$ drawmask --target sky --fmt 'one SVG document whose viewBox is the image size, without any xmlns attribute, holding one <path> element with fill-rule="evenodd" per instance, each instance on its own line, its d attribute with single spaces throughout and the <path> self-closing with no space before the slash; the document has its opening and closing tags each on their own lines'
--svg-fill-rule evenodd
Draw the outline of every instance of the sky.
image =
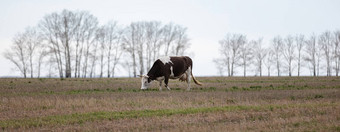
<svg viewBox="0 0 340 132">
<path fill-rule="evenodd" d="M 190 40 L 191 46 L 188 50 L 188 54 L 193 60 L 193 73 L 197 76 L 214 76 L 218 75 L 216 67 L 212 60 L 219 57 L 219 41 L 228 33 L 238 33 L 246 35 L 249 40 L 254 39 L 263 38 L 265 44 L 268 44 L 272 38 L 278 35 L 282 36 L 300 34 L 309 35 L 313 33 L 319 34 L 328 30 L 332 31 L 340 29 L 340 0 L 212 0 L 126 0 L 122 1 L 114 0 L 0 0 L 0 76 L 19 76 L 20 74 L 14 69 L 14 65 L 3 57 L 3 52 L 9 49 L 14 35 L 25 30 L 26 27 L 32 26 L 36 26 L 44 16 L 53 12 L 60 12 L 64 9 L 75 11 L 87 11 L 96 16 L 101 24 L 105 24 L 109 21 L 117 21 L 119 25 L 126 25 L 136 21 L 159 21 L 166 24 L 171 22 L 188 28 L 187 33 Z M 123 70 L 120 76 L 125 76 Z"/>
</svg>

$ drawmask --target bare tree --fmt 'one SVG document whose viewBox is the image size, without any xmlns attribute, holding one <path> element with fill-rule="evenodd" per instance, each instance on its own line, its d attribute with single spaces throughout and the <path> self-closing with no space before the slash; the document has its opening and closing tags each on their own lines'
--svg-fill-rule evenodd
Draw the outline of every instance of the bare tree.
<svg viewBox="0 0 340 132">
<path fill-rule="evenodd" d="M 133 24 L 130 24 L 130 26 L 126 27 L 123 39 L 123 46 L 126 51 L 127 52 L 131 55 L 132 65 L 133 71 L 132 69 L 133 73 L 133 77 L 137 77 L 137 69 L 136 56 L 137 44 L 134 39 L 135 39 L 136 30 Z"/>
<path fill-rule="evenodd" d="M 235 72 L 234 70 L 235 70 L 237 63 L 239 63 L 238 60 L 242 57 L 241 54 L 242 50 L 241 52 L 241 46 L 245 44 L 246 42 L 246 36 L 244 35 L 238 34 L 234 34 L 232 39 L 231 44 L 230 46 L 232 55 L 231 56 L 231 76 L 233 76 Z"/>
<path fill-rule="evenodd" d="M 42 31 L 43 36 L 47 43 L 46 47 L 50 48 L 49 49 L 49 53 L 54 57 L 49 59 L 51 60 L 49 62 L 53 63 L 55 62 L 57 63 L 57 67 L 60 78 L 64 78 L 63 71 L 64 68 L 62 58 L 63 58 L 62 53 L 62 45 L 59 43 L 61 43 L 59 30 L 58 26 L 60 22 L 60 15 L 57 13 L 53 13 L 44 17 L 42 21 L 39 24 L 39 26 Z"/>
<path fill-rule="evenodd" d="M 186 49 L 190 46 L 189 41 L 189 39 L 186 33 L 187 29 L 188 28 L 184 28 L 180 26 L 177 26 L 176 39 L 174 43 L 173 49 L 172 50 L 172 54 L 176 56 L 181 55 L 183 55 L 184 54 Z"/>
<path fill-rule="evenodd" d="M 76 12 L 64 10 L 60 13 L 54 13 L 46 15 L 40 23 L 39 26 L 43 33 L 45 39 L 49 43 L 47 43 L 50 50 L 54 55 L 55 60 L 56 60 L 59 72 L 60 77 L 63 78 L 63 70 L 65 70 L 65 77 L 67 78 L 71 77 L 72 71 L 76 72 L 75 75 L 79 77 L 80 72 L 81 56 L 82 52 L 86 52 L 83 46 L 84 46 L 84 43 L 88 45 L 86 47 L 90 47 L 92 42 L 95 29 L 98 23 L 97 18 L 87 12 Z M 72 70 L 73 50 L 75 48 L 75 68 L 73 68 L 77 70 Z"/>
<path fill-rule="evenodd" d="M 93 42 L 95 34 L 96 29 L 98 24 L 98 20 L 92 15 L 87 12 L 83 11 L 82 12 L 76 13 L 75 14 L 75 21 L 76 19 L 75 26 L 74 35 L 75 51 L 75 60 L 74 73 L 74 77 L 80 77 L 81 71 L 83 71 L 83 76 L 86 77 L 86 73 L 89 53 L 89 49 Z"/>
<path fill-rule="evenodd" d="M 58 26 L 60 41 L 61 42 L 64 49 L 65 65 L 65 76 L 66 78 L 70 78 L 71 76 L 71 40 L 73 36 L 76 23 L 75 21 L 74 14 L 74 13 L 70 11 L 64 10 L 60 15 L 61 20 Z"/>
<path fill-rule="evenodd" d="M 75 37 L 76 45 L 78 44 L 78 39 L 80 39 L 80 45 L 81 45 L 80 49 L 78 53 L 78 59 L 76 54 L 76 58 L 77 58 L 75 63 L 79 63 L 76 65 L 78 72 L 76 73 L 78 73 L 77 77 L 80 77 L 81 72 L 80 71 L 82 70 L 83 77 L 87 77 L 88 69 L 90 64 L 89 64 L 91 56 L 92 50 L 93 47 L 94 49 L 94 44 L 96 40 L 96 35 L 98 28 L 98 21 L 96 17 L 87 12 L 81 12 L 76 14 L 77 16 L 77 21 L 78 25 L 75 31 L 75 32 L 79 34 L 80 35 Z"/>
<path fill-rule="evenodd" d="M 239 34 L 227 34 L 223 39 L 219 41 L 220 45 L 220 53 L 222 54 L 222 58 L 220 59 L 224 62 L 219 64 L 227 64 L 228 76 L 233 76 L 235 71 L 235 67 L 239 60 L 241 56 L 240 54 L 241 50 L 241 45 L 243 45 L 246 41 L 246 36 Z"/>
<path fill-rule="evenodd" d="M 177 26 L 176 26 L 172 23 L 168 24 L 163 27 L 163 41 L 165 48 L 165 56 L 167 56 L 169 52 L 170 48 L 172 44 L 175 40 L 177 36 L 176 37 L 177 33 L 176 34 L 177 30 Z"/>
<path fill-rule="evenodd" d="M 163 30 L 161 27 L 161 23 L 156 21 L 152 21 L 150 22 L 146 22 L 145 26 L 146 30 L 146 55 L 147 53 L 146 58 L 147 62 L 146 65 L 147 67 L 145 68 L 149 69 L 152 65 L 153 61 L 155 61 L 159 56 L 159 52 L 162 45 L 161 40 L 161 38 L 163 34 Z"/>
<path fill-rule="evenodd" d="M 82 14 L 80 14 L 76 17 L 80 17 L 77 19 L 80 19 L 79 23 L 76 25 L 78 30 L 76 30 L 74 34 L 75 48 L 75 59 L 74 76 L 75 78 L 80 77 L 80 71 L 82 56 L 84 48 L 85 39 L 84 30 L 85 30 L 81 23 L 83 21 L 83 17 Z"/>
<path fill-rule="evenodd" d="M 114 42 L 118 37 L 116 33 L 117 27 L 117 22 L 112 22 L 108 23 L 108 24 L 104 26 L 104 36 L 107 41 L 106 42 L 106 47 L 107 45 L 106 50 L 107 50 L 106 52 L 107 54 L 106 53 L 107 61 L 107 77 L 110 78 L 111 73 L 110 68 L 111 70 L 111 58 L 114 47 Z"/>
<path fill-rule="evenodd" d="M 226 69 L 229 77 L 230 76 L 231 76 L 230 64 L 230 60 L 231 56 L 230 47 L 229 49 L 231 42 L 231 34 L 228 34 L 224 37 L 225 38 L 219 41 L 220 46 L 219 51 L 221 55 L 222 55 L 220 59 L 215 59 L 215 63 L 219 69 Z M 224 66 L 225 64 L 227 68 L 220 68 Z M 221 66 L 218 65 L 223 65 Z"/>
<path fill-rule="evenodd" d="M 42 48 L 42 39 L 40 34 L 38 33 L 37 28 L 33 27 L 27 27 L 23 33 L 20 33 L 16 35 L 13 39 L 13 45 L 11 49 L 4 54 L 5 58 L 9 59 L 12 63 L 14 63 L 19 70 L 24 75 L 25 79 L 29 73 L 31 78 L 33 78 L 35 73 L 35 65 L 37 60 L 38 62 L 38 77 L 40 76 L 40 72 L 41 60 L 45 54 L 46 51 Z"/>
<path fill-rule="evenodd" d="M 297 63 L 298 67 L 298 76 L 300 76 L 301 69 L 301 65 L 302 51 L 305 45 L 305 39 L 304 35 L 297 35 L 295 38 L 296 45 L 295 46 L 297 47 L 298 55 L 297 59 L 298 65 Z"/>
<path fill-rule="evenodd" d="M 134 29 L 135 33 L 134 40 L 136 42 L 137 46 L 137 52 L 139 63 L 139 75 L 143 75 L 145 70 L 144 56 L 145 52 L 146 44 L 145 34 L 146 36 L 145 29 L 145 22 L 135 22 L 137 23 L 132 23 L 132 25 L 135 30 Z"/>
<path fill-rule="evenodd" d="M 28 56 L 28 50 L 25 44 L 26 44 L 26 39 L 24 34 L 22 33 L 18 33 L 13 39 L 13 44 L 11 48 L 11 50 L 5 51 L 3 55 L 4 55 L 4 57 L 12 62 L 21 73 L 24 77 L 25 78 L 27 77 L 28 65 L 27 59 L 26 59 Z"/>
<path fill-rule="evenodd" d="M 331 76 L 331 61 L 332 57 L 331 53 L 333 48 L 332 47 L 332 42 L 331 44 L 332 39 L 331 32 L 329 31 L 328 31 L 324 32 L 324 33 L 320 35 L 319 40 L 320 47 L 323 52 L 323 54 L 325 58 L 326 62 L 327 76 Z"/>
<path fill-rule="evenodd" d="M 89 61 L 91 62 L 90 71 L 90 78 L 95 77 L 96 69 L 96 63 L 98 59 L 98 55 L 97 54 L 100 43 L 100 41 L 98 41 L 98 32 L 97 30 L 96 36 L 95 43 L 94 41 L 93 47 L 91 51 L 92 54 L 90 54 Z"/>
<path fill-rule="evenodd" d="M 277 74 L 279 77 L 281 74 L 281 62 L 282 48 L 283 42 L 281 41 L 283 41 L 281 37 L 279 36 L 278 36 L 274 38 L 272 42 L 272 48 L 274 52 L 275 60 L 276 64 Z"/>
<path fill-rule="evenodd" d="M 126 30 L 126 35 L 125 33 L 123 41 L 124 45 L 124 49 L 130 53 L 133 61 L 133 65 L 134 69 L 133 71 L 134 77 L 136 77 L 137 69 L 138 67 L 139 71 L 139 75 L 143 75 L 145 70 L 144 57 L 146 46 L 145 48 L 146 42 L 145 22 L 134 22 L 129 25 Z M 138 64 L 137 66 L 137 62 L 138 60 Z"/>
<path fill-rule="evenodd" d="M 112 74 L 112 78 L 114 76 L 114 72 L 121 56 L 123 52 L 121 42 L 122 35 L 124 31 L 117 26 L 117 22 L 110 22 L 106 25 L 105 26 L 105 35 L 107 42 L 106 46 L 107 46 L 106 50 L 107 64 L 107 74 L 109 78 Z"/>
<path fill-rule="evenodd" d="M 246 75 L 248 65 L 249 67 L 251 63 L 250 61 L 252 60 L 253 57 L 252 54 L 252 51 L 253 53 L 252 48 L 253 47 L 252 43 L 248 43 L 246 38 L 245 36 L 239 39 L 238 43 L 240 46 L 240 59 L 241 61 L 239 65 L 243 67 L 243 74 L 244 78 Z"/>
<path fill-rule="evenodd" d="M 52 46 L 50 46 L 53 51 L 55 54 L 56 59 L 58 63 L 58 67 L 61 79 L 62 77 L 63 79 L 63 72 L 62 74 L 63 66 L 63 57 L 64 59 L 65 66 L 66 68 L 65 75 L 67 78 L 70 77 L 71 70 L 70 63 L 71 59 L 70 52 L 70 40 L 72 35 L 71 30 L 72 30 L 71 23 L 73 20 L 72 18 L 73 14 L 72 12 L 65 10 L 60 14 L 54 13 L 53 13 L 44 17 L 43 21 L 41 22 L 41 26 L 45 35 L 46 38 L 48 39 Z"/>
<path fill-rule="evenodd" d="M 255 60 L 256 71 L 260 74 L 261 77 L 262 75 L 262 71 L 263 63 L 265 62 L 263 62 L 267 54 L 266 48 L 263 47 L 262 38 L 261 38 L 256 41 L 251 42 L 253 43 L 253 52 Z"/>
<path fill-rule="evenodd" d="M 22 36 L 24 40 L 24 45 L 27 50 L 29 64 L 29 68 L 27 69 L 30 71 L 30 75 L 32 79 L 34 76 L 34 71 L 33 64 L 35 60 L 32 59 L 35 59 L 35 56 L 38 49 L 41 45 L 42 38 L 41 37 L 37 31 L 36 28 L 32 27 L 28 27 L 22 35 L 24 36 Z"/>
<path fill-rule="evenodd" d="M 334 49 L 334 56 L 333 54 L 335 65 L 335 72 L 336 76 L 338 76 L 340 71 L 340 31 L 335 31 L 334 34 L 334 43 L 333 41 L 334 45 L 333 47 Z"/>
<path fill-rule="evenodd" d="M 313 35 L 307 40 L 306 41 L 306 49 L 305 47 L 306 56 L 304 58 L 305 61 L 309 63 L 311 71 L 312 71 L 312 75 L 315 76 L 317 75 L 317 61 L 318 49 L 317 49 L 318 47 L 316 41 L 316 37 L 317 36 Z"/>
<path fill-rule="evenodd" d="M 266 58 L 264 62 L 265 65 L 267 69 L 268 75 L 269 76 L 270 76 L 271 68 L 271 67 L 275 62 L 275 54 L 273 50 L 272 49 L 268 49 Z"/>
<path fill-rule="evenodd" d="M 38 63 L 37 61 L 38 65 L 37 67 L 38 73 L 37 71 L 37 76 L 39 79 L 41 75 L 41 71 L 44 58 L 47 58 L 45 57 L 49 54 L 48 53 L 45 47 L 44 46 L 40 46 L 38 49 L 37 53 L 38 55 L 38 60 L 37 58 Z"/>
<path fill-rule="evenodd" d="M 105 62 L 104 60 L 106 53 L 104 52 L 108 51 L 105 49 L 109 49 L 106 47 L 108 46 L 107 43 L 106 33 L 105 29 L 106 30 L 104 26 L 102 26 L 102 27 L 98 29 L 97 33 L 96 38 L 99 43 L 99 53 L 100 67 L 100 71 L 99 76 L 101 79 L 104 75 L 104 68 Z"/>
<path fill-rule="evenodd" d="M 317 43 L 317 53 L 316 51 L 317 56 L 316 54 L 317 59 L 316 64 L 317 62 L 317 68 L 316 66 L 317 72 L 317 76 L 320 76 L 320 68 L 321 70 L 320 66 L 322 59 L 323 55 L 322 57 L 322 46 L 321 45 Z"/>
<path fill-rule="evenodd" d="M 294 40 L 295 39 L 291 36 L 287 36 L 284 40 L 282 47 L 283 55 L 286 62 L 287 67 L 288 71 L 288 75 L 291 76 L 292 76 L 292 62 L 293 64 L 295 54 L 294 53 L 295 49 L 295 45 L 293 44 Z"/>
</svg>

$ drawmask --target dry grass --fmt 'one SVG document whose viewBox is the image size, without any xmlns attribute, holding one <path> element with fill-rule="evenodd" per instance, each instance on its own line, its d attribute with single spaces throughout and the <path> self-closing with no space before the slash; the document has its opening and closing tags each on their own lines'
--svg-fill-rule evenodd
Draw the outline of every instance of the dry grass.
<svg viewBox="0 0 340 132">
<path fill-rule="evenodd" d="M 229 130 L 234 131 L 340 131 L 340 77 L 246 77 L 221 78 L 213 77 L 204 78 L 198 78 L 205 86 L 194 86 L 192 91 L 186 92 L 186 84 L 176 81 L 170 81 L 171 91 L 158 91 L 157 83 L 153 84 L 151 90 L 145 91 L 139 90 L 141 80 L 123 78 L 111 79 L 0 79 L 0 127 L 4 130 L 55 130 L 59 131 L 70 130 L 90 131 L 97 130 L 104 131 L 108 130 L 123 131 L 221 131 Z"/>
</svg>

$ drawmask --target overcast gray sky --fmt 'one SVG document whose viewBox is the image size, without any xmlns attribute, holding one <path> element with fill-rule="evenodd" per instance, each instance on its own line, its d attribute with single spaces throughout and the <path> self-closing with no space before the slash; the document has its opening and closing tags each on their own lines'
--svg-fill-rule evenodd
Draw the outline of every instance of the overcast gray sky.
<svg viewBox="0 0 340 132">
<path fill-rule="evenodd" d="M 275 36 L 279 35 L 284 36 L 290 34 L 292 35 L 299 34 L 309 35 L 313 33 L 318 34 L 327 30 L 333 31 L 340 29 L 340 0 L 125 0 L 121 1 L 115 0 L 0 0 L 0 77 L 5 76 L 20 75 L 12 69 L 15 66 L 3 57 L 2 53 L 10 47 L 13 37 L 16 33 L 21 32 L 28 26 L 36 26 L 44 15 L 54 12 L 59 12 L 64 9 L 73 10 L 84 10 L 88 11 L 99 19 L 100 23 L 106 23 L 111 20 L 117 21 L 121 25 L 127 25 L 134 21 L 150 21 L 155 20 L 160 21 L 164 24 L 171 22 L 181 25 L 188 28 L 188 34 L 191 40 L 191 47 L 189 51 L 194 61 L 194 75 L 201 76 L 207 76 L 218 75 L 212 60 L 219 56 L 218 50 L 219 46 L 218 41 L 222 39 L 227 33 L 239 33 L 247 35 L 247 39 L 256 39 L 263 36 L 265 44 Z"/>
</svg>

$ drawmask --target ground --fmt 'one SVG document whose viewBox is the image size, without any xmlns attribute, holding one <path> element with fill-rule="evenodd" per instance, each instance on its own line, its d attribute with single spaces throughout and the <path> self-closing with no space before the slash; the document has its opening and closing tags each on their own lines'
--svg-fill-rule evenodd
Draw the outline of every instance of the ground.
<svg viewBox="0 0 340 132">
<path fill-rule="evenodd" d="M 340 131 L 340 77 L 198 77 L 197 79 L 202 82 L 203 86 L 192 85 L 192 91 L 186 91 L 186 83 L 173 80 L 168 83 L 172 90 L 158 91 L 158 82 L 154 82 L 149 90 L 140 90 L 140 78 L 134 78 L 74 79 L 0 79 L 0 130 L 10 131 L 37 130 L 76 131 L 191 131 Z"/>
</svg>

